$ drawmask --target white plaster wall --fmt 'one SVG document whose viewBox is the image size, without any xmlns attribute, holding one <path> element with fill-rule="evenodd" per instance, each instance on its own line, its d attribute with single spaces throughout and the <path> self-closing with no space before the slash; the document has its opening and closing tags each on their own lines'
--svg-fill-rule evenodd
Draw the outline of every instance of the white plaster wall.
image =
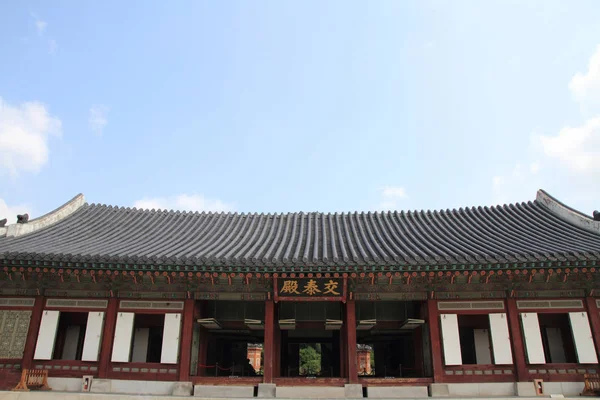
<svg viewBox="0 0 600 400">
<path fill-rule="evenodd" d="M 442 343 L 445 365 L 462 365 L 462 358 L 460 340 L 457 316 L 456 314 L 440 314 L 440 324 L 442 336 Z"/>
<path fill-rule="evenodd" d="M 39 328 L 34 357 L 35 360 L 49 360 L 52 358 L 55 342 L 58 324 L 60 316 L 60 311 L 50 310 L 45 310 L 43 313 Z"/>
<path fill-rule="evenodd" d="M 78 344 L 79 340 L 80 330 L 81 327 L 76 325 L 72 325 L 67 327 L 65 337 L 65 342 L 63 347 L 62 356 L 62 360 L 75 360 L 76 358 Z"/>
<path fill-rule="evenodd" d="M 135 313 L 119 312 L 117 319 L 114 336 L 112 356 L 111 360 L 114 362 L 130 362 L 130 355 L 132 340 L 134 317 Z"/>
<path fill-rule="evenodd" d="M 530 364 L 545 364 L 546 360 L 542 340 L 539 322 L 537 313 L 520 313 L 521 320 L 521 324 L 523 331 L 527 359 Z"/>
<path fill-rule="evenodd" d="M 474 329 L 474 342 L 475 346 L 476 360 L 477 364 L 492 364 L 491 353 L 490 348 L 489 331 L 486 329 Z"/>
<path fill-rule="evenodd" d="M 513 364 L 511 344 L 506 313 L 491 313 L 489 316 L 490 329 L 492 345 L 491 345 L 494 357 L 494 364 Z"/>
<path fill-rule="evenodd" d="M 579 363 L 593 364 L 597 364 L 598 360 L 589 322 L 588 315 L 586 312 L 570 312 L 569 315 L 571 330 L 575 344 L 575 346 L 577 357 Z"/>
<path fill-rule="evenodd" d="M 98 359 L 104 324 L 104 312 L 93 311 L 88 313 L 87 322 L 82 353 L 82 361 L 97 361 Z"/>
<path fill-rule="evenodd" d="M 134 362 L 146 362 L 147 356 L 149 336 L 149 328 L 139 328 L 135 330 L 134 334 L 133 347 L 131 361 Z"/>
</svg>

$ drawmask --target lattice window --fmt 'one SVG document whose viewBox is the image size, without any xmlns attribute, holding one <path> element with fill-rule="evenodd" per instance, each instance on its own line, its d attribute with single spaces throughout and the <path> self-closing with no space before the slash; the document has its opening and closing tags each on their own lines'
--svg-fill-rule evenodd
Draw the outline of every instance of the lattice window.
<svg viewBox="0 0 600 400">
<path fill-rule="evenodd" d="M 31 311 L 0 310 L 0 359 L 20 359 L 22 358 L 31 317 Z"/>
</svg>

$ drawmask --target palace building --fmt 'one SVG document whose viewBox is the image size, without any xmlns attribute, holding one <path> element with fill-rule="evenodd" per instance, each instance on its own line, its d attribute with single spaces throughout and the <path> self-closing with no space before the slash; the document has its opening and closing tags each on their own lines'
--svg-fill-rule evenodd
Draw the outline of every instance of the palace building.
<svg viewBox="0 0 600 400">
<path fill-rule="evenodd" d="M 580 394 L 585 374 L 600 372 L 600 221 L 572 209 L 540 190 L 534 201 L 491 207 L 475 207 L 439 211 L 257 214 L 189 212 L 138 209 L 86 203 L 82 194 L 39 219 L 14 218 L 15 223 L 0 227 L 0 389 L 10 390 L 18 383 L 22 369 L 47 370 L 53 390 L 148 394 L 179 394 L 211 397 L 321 397 L 534 396 L 538 394 Z M 83 376 L 91 377 L 91 385 L 81 386 Z"/>
</svg>

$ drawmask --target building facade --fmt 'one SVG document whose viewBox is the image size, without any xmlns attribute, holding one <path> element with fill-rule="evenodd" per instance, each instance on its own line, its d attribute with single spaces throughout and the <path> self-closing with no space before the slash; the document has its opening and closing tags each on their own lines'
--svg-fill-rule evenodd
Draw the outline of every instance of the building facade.
<svg viewBox="0 0 600 400">
<path fill-rule="evenodd" d="M 479 207 L 440 211 L 329 214 L 317 213 L 265 214 L 199 213 L 131 209 L 85 203 L 82 194 L 46 216 L 0 228 L 0 379 L 8 390 L 24 368 L 47 369 L 51 378 L 79 378 L 90 374 L 96 382 L 118 381 L 191 382 L 198 394 L 205 388 L 229 385 L 265 388 L 267 395 L 284 396 L 286 386 L 322 386 L 373 397 L 401 393 L 460 393 L 460 385 L 477 384 L 477 394 L 535 394 L 534 380 L 542 380 L 546 393 L 574 394 L 581 390 L 584 373 L 597 373 L 600 348 L 600 300 L 598 263 L 600 259 L 600 222 L 564 205 L 541 190 L 534 201 L 495 207 Z M 372 349 L 361 359 L 359 349 Z"/>
</svg>

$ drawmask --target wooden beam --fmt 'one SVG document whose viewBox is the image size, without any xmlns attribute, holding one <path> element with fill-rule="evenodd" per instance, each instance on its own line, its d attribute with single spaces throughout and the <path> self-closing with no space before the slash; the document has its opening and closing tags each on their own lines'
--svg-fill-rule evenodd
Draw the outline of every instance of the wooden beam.
<svg viewBox="0 0 600 400">
<path fill-rule="evenodd" d="M 597 306 L 595 298 L 591 297 L 586 297 L 585 301 L 592 332 L 592 336 L 594 341 L 595 346 L 597 355 L 600 355 L 600 311 Z"/>
<path fill-rule="evenodd" d="M 22 369 L 31 369 L 33 364 L 33 359 L 35 347 L 42 316 L 45 299 L 43 296 L 36 296 L 32 312 L 22 359 Z"/>
<path fill-rule="evenodd" d="M 357 342 L 356 333 L 356 309 L 354 300 L 348 300 L 345 305 L 346 315 L 347 352 L 348 368 L 348 382 L 351 384 L 358 384 L 358 379 L 357 352 L 356 349 Z"/>
<path fill-rule="evenodd" d="M 180 363 L 179 372 L 179 381 L 189 381 L 190 375 L 191 349 L 192 340 L 195 309 L 195 299 L 187 299 L 184 301 L 183 322 L 182 331 L 180 337 L 180 355 L 179 359 Z"/>
<path fill-rule="evenodd" d="M 507 314 L 514 361 L 516 370 L 516 377 L 519 382 L 528 382 L 530 377 L 525 359 L 525 352 L 523 339 L 520 324 L 518 311 L 515 298 L 507 298 L 506 301 Z"/>
<path fill-rule="evenodd" d="M 433 299 L 429 299 L 427 302 L 427 311 L 429 326 L 429 331 L 431 347 L 431 352 L 433 372 L 434 382 L 439 383 L 443 382 L 444 378 L 444 368 L 442 358 L 442 350 L 439 317 L 439 313 L 437 309 L 437 300 Z"/>
<path fill-rule="evenodd" d="M 265 319 L 264 324 L 265 328 L 264 335 L 264 383 L 273 383 L 274 363 L 274 322 L 275 324 L 274 315 L 274 301 L 270 299 L 265 302 Z"/>
<path fill-rule="evenodd" d="M 118 299 L 114 297 L 108 298 L 108 305 L 106 311 L 106 315 L 100 353 L 98 375 L 99 378 L 107 378 L 109 373 L 111 355 L 112 353 L 112 348 L 114 337 L 118 307 Z"/>
</svg>

